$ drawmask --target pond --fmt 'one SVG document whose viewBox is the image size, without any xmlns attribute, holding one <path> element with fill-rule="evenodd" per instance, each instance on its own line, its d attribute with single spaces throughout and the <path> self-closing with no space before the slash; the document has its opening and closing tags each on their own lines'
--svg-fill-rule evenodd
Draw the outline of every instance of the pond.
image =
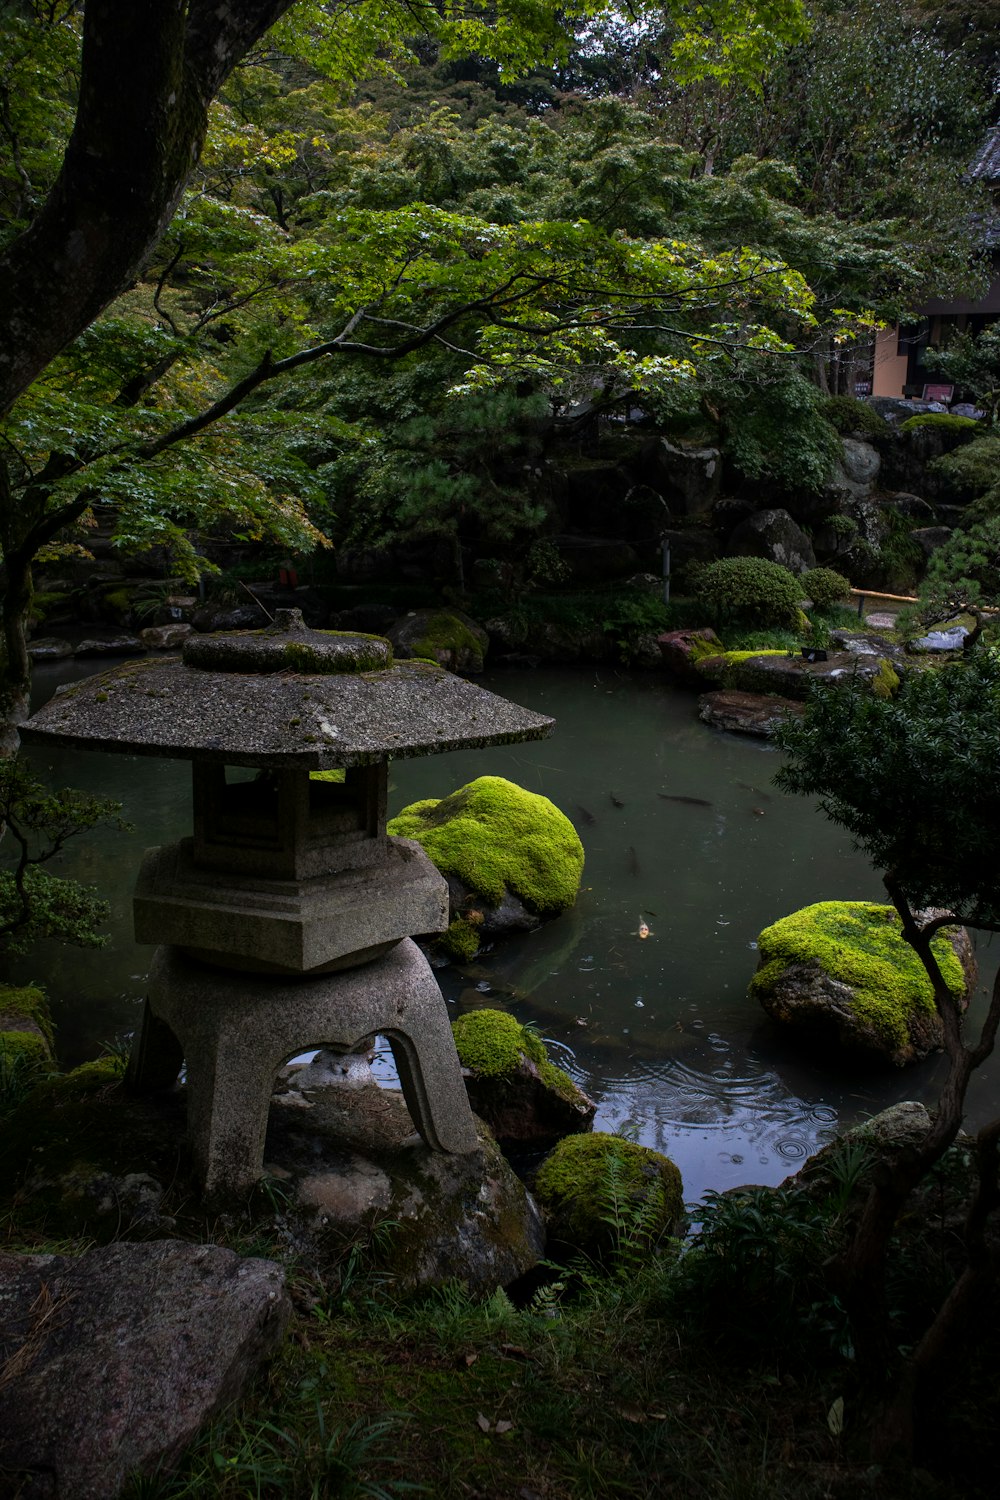
<svg viewBox="0 0 1000 1500">
<path fill-rule="evenodd" d="M 682 1171 L 687 1199 L 740 1183 L 778 1183 L 837 1130 L 900 1099 L 934 1100 L 944 1074 L 940 1057 L 906 1071 L 876 1072 L 799 1055 L 747 995 L 759 929 L 798 907 L 823 899 L 885 899 L 878 875 L 808 800 L 783 796 L 771 783 L 781 757 L 770 745 L 708 729 L 696 719 L 694 695 L 668 686 L 660 676 L 602 669 L 495 673 L 477 681 L 558 721 L 553 736 L 542 742 L 393 763 L 390 778 L 390 813 L 418 798 L 445 795 L 480 774 L 499 774 L 552 799 L 576 824 L 587 853 L 583 887 L 574 909 L 535 933 L 511 940 L 460 972 L 450 965 L 437 973 L 453 1015 L 473 1006 L 500 1006 L 537 1025 L 555 1057 L 598 1103 L 596 1128 L 621 1131 L 672 1156 Z M 142 851 L 190 832 L 190 771 L 187 763 L 90 753 L 29 752 L 54 780 L 118 798 L 134 828 L 127 834 L 100 831 L 70 847 L 59 870 L 100 888 L 113 904 L 110 946 L 97 952 L 53 948 L 30 956 L 21 972 L 47 986 L 56 1016 L 61 1059 L 68 1065 L 89 1057 L 136 1026 L 150 952 L 131 940 L 131 890 Z M 998 1094 L 996 1060 L 987 1061 L 970 1090 L 970 1124 L 985 1121 Z M 90 675 L 93 665 L 37 668 L 38 701 L 71 677 Z M 982 1012 L 999 952 L 983 940 L 973 1019 Z"/>
</svg>

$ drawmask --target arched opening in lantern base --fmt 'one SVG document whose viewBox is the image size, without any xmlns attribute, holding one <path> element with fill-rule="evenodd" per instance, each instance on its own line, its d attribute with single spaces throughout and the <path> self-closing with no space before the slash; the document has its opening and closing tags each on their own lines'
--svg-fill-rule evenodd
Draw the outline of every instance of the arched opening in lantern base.
<svg viewBox="0 0 1000 1500">
<path fill-rule="evenodd" d="M 161 947 L 154 956 L 145 1018 L 131 1070 L 132 1086 L 139 1092 L 171 1085 L 183 1059 L 187 1072 L 187 1130 L 198 1174 L 207 1195 L 231 1195 L 251 1188 L 262 1170 L 265 1134 L 275 1081 L 286 1060 L 312 1047 L 350 1054 L 376 1034 L 388 1038 L 406 1104 L 416 1128 L 431 1149 L 461 1154 L 477 1149 L 476 1133 L 443 997 L 424 954 L 407 938 L 371 964 L 310 978 L 238 974 L 200 964 L 177 948 Z"/>
</svg>

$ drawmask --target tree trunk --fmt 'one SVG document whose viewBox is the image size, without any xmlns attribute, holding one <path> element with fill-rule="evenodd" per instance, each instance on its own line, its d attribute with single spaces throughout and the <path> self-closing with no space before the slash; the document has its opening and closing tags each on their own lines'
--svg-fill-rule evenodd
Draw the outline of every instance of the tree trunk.
<svg viewBox="0 0 1000 1500">
<path fill-rule="evenodd" d="M 138 4 L 133 0 L 86 0 L 78 112 L 59 176 L 34 222 L 0 254 L 0 416 L 41 372 L 135 278 L 169 220 L 200 151 L 212 96 L 248 48 L 290 7 L 294 0 L 159 0 L 154 4 Z"/>
<path fill-rule="evenodd" d="M 2 604 L 2 641 L 0 645 L 0 759 L 10 759 L 18 753 L 18 728 L 29 715 L 30 663 L 26 642 L 26 623 L 32 599 L 32 578 L 31 561 L 21 553 L 6 561 L 6 588 Z"/>
</svg>

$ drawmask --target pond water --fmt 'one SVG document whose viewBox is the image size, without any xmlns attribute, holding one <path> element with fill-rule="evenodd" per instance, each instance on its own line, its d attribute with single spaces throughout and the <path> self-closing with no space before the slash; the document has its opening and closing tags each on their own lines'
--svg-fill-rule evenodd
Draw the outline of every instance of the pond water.
<svg viewBox="0 0 1000 1500">
<path fill-rule="evenodd" d="M 620 1130 L 671 1155 L 682 1171 L 687 1199 L 740 1183 L 778 1183 L 839 1129 L 900 1099 L 934 1100 L 944 1074 L 941 1058 L 904 1071 L 874 1072 L 799 1055 L 747 995 L 758 931 L 781 915 L 821 899 L 885 899 L 878 876 L 806 799 L 785 797 L 771 785 L 780 755 L 767 744 L 710 730 L 696 718 L 694 697 L 654 675 L 600 670 L 492 674 L 482 684 L 558 721 L 550 740 L 394 763 L 390 775 L 390 813 L 421 797 L 443 796 L 480 774 L 499 774 L 551 798 L 576 824 L 587 853 L 583 887 L 574 909 L 535 933 L 511 940 L 463 971 L 445 967 L 438 975 L 453 1015 L 476 1005 L 500 1006 L 537 1025 L 554 1056 L 598 1102 L 597 1129 Z M 187 763 L 101 754 L 29 752 L 54 780 L 119 798 L 134 831 L 94 833 L 69 849 L 59 870 L 98 887 L 112 901 L 111 944 L 98 952 L 54 948 L 33 954 L 21 971 L 47 986 L 57 1020 L 62 1061 L 73 1064 L 135 1028 L 151 951 L 131 942 L 131 889 L 143 849 L 190 832 L 190 771 Z M 970 1123 L 985 1121 L 1000 1092 L 996 1059 L 987 1061 L 970 1090 Z M 58 683 L 94 670 L 82 664 L 36 669 L 36 694 L 42 702 Z M 983 944 L 973 1018 L 982 1012 L 1000 951 Z"/>
</svg>

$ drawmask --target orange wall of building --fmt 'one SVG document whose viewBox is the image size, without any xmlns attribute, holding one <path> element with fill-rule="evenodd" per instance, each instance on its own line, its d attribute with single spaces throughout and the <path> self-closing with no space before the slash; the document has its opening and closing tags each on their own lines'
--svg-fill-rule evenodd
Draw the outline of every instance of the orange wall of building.
<svg viewBox="0 0 1000 1500">
<path fill-rule="evenodd" d="M 906 380 L 907 370 L 907 355 L 897 355 L 898 330 L 895 325 L 877 332 L 873 368 L 872 396 L 900 397 Z"/>
</svg>

